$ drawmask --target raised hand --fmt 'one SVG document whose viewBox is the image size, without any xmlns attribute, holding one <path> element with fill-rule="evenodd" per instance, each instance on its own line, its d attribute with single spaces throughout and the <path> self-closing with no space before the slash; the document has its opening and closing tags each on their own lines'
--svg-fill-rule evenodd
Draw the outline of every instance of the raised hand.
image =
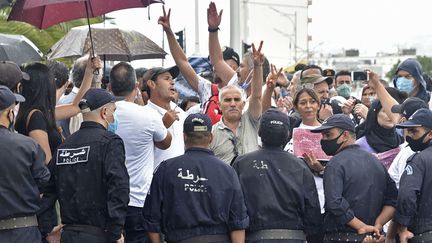
<svg viewBox="0 0 432 243">
<path fill-rule="evenodd" d="M 381 84 L 380 81 L 378 74 L 375 73 L 371 71 L 368 71 L 369 75 L 369 79 L 367 85 L 373 89 L 376 89 L 377 86 Z"/>
<path fill-rule="evenodd" d="M 223 10 L 220 10 L 219 14 L 216 7 L 216 6 L 214 2 L 210 2 L 209 6 L 207 10 L 207 17 L 208 25 L 209 29 L 218 29 L 221 22 L 221 21 Z"/>
<path fill-rule="evenodd" d="M 276 86 L 277 82 L 279 78 L 282 74 L 283 67 L 282 69 L 281 67 L 279 71 L 278 72 L 275 65 L 273 64 L 271 64 L 271 71 L 268 76 L 266 82 L 267 88 L 274 89 Z"/>
<path fill-rule="evenodd" d="M 255 47 L 254 43 L 252 43 L 252 47 L 254 62 L 254 66 L 262 66 L 264 62 L 264 55 L 261 51 L 263 45 L 263 41 L 261 41 L 259 46 L 258 51 Z"/>
<path fill-rule="evenodd" d="M 158 24 L 162 25 L 163 29 L 166 31 L 171 29 L 170 24 L 170 17 L 171 9 L 168 10 L 168 14 L 166 14 L 165 6 L 164 5 L 162 6 L 163 10 L 163 16 L 160 16 L 158 20 Z"/>
</svg>

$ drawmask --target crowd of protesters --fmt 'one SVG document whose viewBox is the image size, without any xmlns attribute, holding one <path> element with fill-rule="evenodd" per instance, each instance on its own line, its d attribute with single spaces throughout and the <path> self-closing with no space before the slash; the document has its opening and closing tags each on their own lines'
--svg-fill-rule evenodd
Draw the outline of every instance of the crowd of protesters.
<svg viewBox="0 0 432 243">
<path fill-rule="evenodd" d="M 297 65 L 294 74 L 283 73 L 264 56 L 263 51 L 268 47 L 262 41 L 241 57 L 230 47 L 221 48 L 218 37 L 222 14 L 212 1 L 207 10 L 211 75 L 197 72 L 188 61 L 170 26 L 171 10 L 165 11 L 158 21 L 167 37 L 170 51 L 176 65 L 172 67 L 133 68 L 127 61 L 105 69 L 99 57 L 84 56 L 75 61 L 70 72 L 67 66 L 59 62 L 31 63 L 19 68 L 14 62 L 4 61 L 0 62 L 0 221 L 0 242 L 94 242 L 167 243 L 247 242 L 251 243 L 308 242 L 432 242 L 432 115 L 430 97 L 430 80 L 415 59 L 407 59 L 400 63 L 390 84 L 370 70 L 365 71 L 360 97 L 355 97 L 352 70 L 332 70 L 313 65 Z M 197 96 L 187 96 L 177 89 L 176 78 L 181 75 Z"/>
</svg>

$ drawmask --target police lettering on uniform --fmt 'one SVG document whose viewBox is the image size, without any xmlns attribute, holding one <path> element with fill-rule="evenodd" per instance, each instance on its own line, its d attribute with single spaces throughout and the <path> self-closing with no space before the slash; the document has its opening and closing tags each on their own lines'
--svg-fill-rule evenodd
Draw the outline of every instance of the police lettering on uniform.
<svg viewBox="0 0 432 243">
<path fill-rule="evenodd" d="M 397 191 L 394 181 L 390 178 L 383 164 L 374 156 L 355 145 L 355 125 L 349 117 L 343 114 L 336 114 L 327 119 L 322 126 L 310 131 L 322 133 L 321 147 L 326 154 L 333 156 L 327 164 L 324 173 L 325 213 L 323 225 L 325 234 L 324 242 L 360 242 L 366 238 L 382 239 L 382 226 L 390 220 L 395 210 Z"/>
<path fill-rule="evenodd" d="M 125 165 L 125 152 L 122 139 L 110 130 L 115 130 L 115 120 L 113 115 L 116 108 L 114 96 L 102 89 L 89 89 L 80 103 L 80 107 L 83 114 L 83 122 L 79 130 L 66 139 L 64 143 L 59 146 L 49 165 L 52 176 L 42 198 L 52 204 L 58 199 L 60 206 L 62 224 L 64 224 L 62 236 L 62 242 L 90 242 L 94 243 L 123 242 L 122 231 L 126 215 L 129 198 L 129 177 Z"/>
<path fill-rule="evenodd" d="M 411 149 L 416 153 L 409 158 L 400 182 L 399 192 L 396 211 L 394 220 L 398 226 L 398 231 L 401 242 L 406 242 L 411 237 L 410 242 L 432 242 L 432 175 L 431 177 L 432 165 L 431 161 L 432 153 L 432 111 L 426 108 L 422 108 L 417 111 L 405 122 L 396 126 L 405 129 L 406 139 Z"/>
<path fill-rule="evenodd" d="M 40 195 L 42 187 L 49 179 L 50 175 L 48 169 L 44 166 L 45 155 L 41 147 L 32 139 L 12 131 L 15 117 L 14 110 L 16 102 L 24 102 L 24 97 L 12 93 L 6 86 L 0 85 L 0 169 L 1 173 L 0 180 L 0 242 L 4 243 L 9 242 L 29 242 L 36 243 L 41 242 L 41 235 L 39 231 L 37 219 L 35 215 L 40 207 Z"/>
<path fill-rule="evenodd" d="M 144 210 L 145 225 L 152 243 L 161 243 L 160 233 L 164 233 L 166 242 L 171 243 L 200 243 L 217 242 L 221 243 L 232 242 L 244 242 L 244 230 L 248 227 L 249 222 L 241 188 L 236 174 L 232 167 L 215 157 L 212 151 L 207 149 L 212 139 L 211 129 L 212 125 L 211 119 L 206 114 L 191 114 L 186 119 L 183 126 L 186 151 L 185 154 L 162 162 L 154 174 L 149 193 L 146 198 Z"/>
<path fill-rule="evenodd" d="M 313 175 L 305 163 L 283 149 L 288 140 L 289 125 L 289 119 L 287 115 L 275 109 L 271 109 L 262 115 L 258 132 L 262 142 L 263 148 L 241 156 L 236 159 L 233 166 L 237 173 L 243 190 L 248 212 L 250 219 L 250 226 L 246 233 L 246 242 L 253 243 L 270 242 L 306 242 L 305 232 L 309 237 L 307 242 L 316 242 L 312 239 L 320 231 L 321 221 L 320 205 Z"/>
</svg>

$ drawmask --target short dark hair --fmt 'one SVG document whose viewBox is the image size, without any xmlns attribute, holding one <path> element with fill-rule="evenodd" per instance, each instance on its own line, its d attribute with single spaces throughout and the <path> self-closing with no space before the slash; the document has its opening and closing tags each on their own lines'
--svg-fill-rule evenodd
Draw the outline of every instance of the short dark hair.
<svg viewBox="0 0 432 243">
<path fill-rule="evenodd" d="M 350 72 L 346 70 L 342 70 L 338 72 L 335 74 L 335 80 L 336 80 L 338 76 L 351 76 L 351 72 Z"/>
<path fill-rule="evenodd" d="M 137 79 L 142 78 L 144 75 L 148 70 L 147 68 L 141 67 L 136 69 L 135 70 L 135 71 Z"/>
<path fill-rule="evenodd" d="M 208 131 L 206 132 L 189 132 L 185 133 L 186 137 L 184 142 L 190 146 L 198 146 L 198 145 L 202 146 L 203 143 L 210 142 L 211 132 L 212 131 Z"/>
<path fill-rule="evenodd" d="M 348 130 L 340 129 L 342 128 L 337 128 L 338 132 L 339 130 L 339 134 L 340 134 L 345 131 L 347 131 L 352 138 L 355 139 L 356 139 L 356 133 Z"/>
<path fill-rule="evenodd" d="M 128 63 L 124 62 L 120 62 L 114 66 L 113 67 L 110 73 L 110 77 L 109 81 L 111 85 L 111 89 L 114 95 L 119 96 L 124 96 L 129 94 L 134 90 L 137 79 L 136 76 L 135 71 L 132 66 Z"/>
<path fill-rule="evenodd" d="M 65 85 L 69 79 L 69 70 L 67 66 L 63 63 L 58 61 L 53 60 L 49 60 L 46 64 L 48 67 L 53 76 L 55 81 L 56 87 L 58 89 Z"/>
<path fill-rule="evenodd" d="M 307 88 L 303 88 L 297 92 L 296 93 L 293 100 L 293 103 L 295 107 L 298 106 L 299 100 L 299 96 L 300 98 L 301 94 L 306 93 L 312 97 L 318 104 L 320 107 L 320 100 L 318 96 L 314 90 L 312 89 Z"/>
</svg>

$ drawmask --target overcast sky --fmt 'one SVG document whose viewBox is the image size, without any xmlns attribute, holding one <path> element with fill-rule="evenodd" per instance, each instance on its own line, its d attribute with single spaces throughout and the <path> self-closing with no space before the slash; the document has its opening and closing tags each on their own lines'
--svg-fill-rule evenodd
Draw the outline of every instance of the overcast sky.
<svg viewBox="0 0 432 243">
<path fill-rule="evenodd" d="M 427 0 L 313 0 L 309 10 L 309 16 L 313 19 L 309 27 L 309 34 L 313 36 L 309 46 L 319 52 L 332 53 L 339 52 L 343 49 L 355 48 L 360 50 L 361 55 L 373 55 L 380 51 L 393 52 L 400 48 L 416 47 L 419 54 L 432 54 L 432 30 L 430 26 L 432 13 L 432 1 Z M 146 35 L 158 44 L 162 46 L 162 29 L 157 24 L 157 19 L 161 12 L 161 4 L 154 4 L 148 9 L 135 9 L 118 11 L 109 15 L 116 18 L 115 23 L 121 27 L 134 29 Z M 173 30 L 178 31 L 186 27 L 188 34 L 187 41 L 188 55 L 194 54 L 194 0 L 165 0 L 166 6 L 172 8 L 171 20 Z M 209 1 L 199 0 L 200 22 L 200 54 L 207 55 L 207 30 L 206 11 Z M 215 0 L 217 7 L 225 9 L 221 28 L 220 37 L 222 45 L 229 45 L 229 0 Z M 270 16 L 262 16 L 262 21 L 269 22 L 269 32 L 279 23 L 272 23 Z M 136 66 L 147 65 L 161 65 L 161 61 L 141 62 Z M 271 3 L 273 0 L 252 0 L 258 2 Z M 172 64 L 172 60 L 169 56 L 164 64 Z M 307 0 L 289 0 L 294 1 L 304 2 Z M 262 32 L 265 40 L 266 33 Z M 270 47 L 274 48 L 287 48 L 285 47 Z M 147 17 L 150 12 L 150 21 Z"/>
</svg>

